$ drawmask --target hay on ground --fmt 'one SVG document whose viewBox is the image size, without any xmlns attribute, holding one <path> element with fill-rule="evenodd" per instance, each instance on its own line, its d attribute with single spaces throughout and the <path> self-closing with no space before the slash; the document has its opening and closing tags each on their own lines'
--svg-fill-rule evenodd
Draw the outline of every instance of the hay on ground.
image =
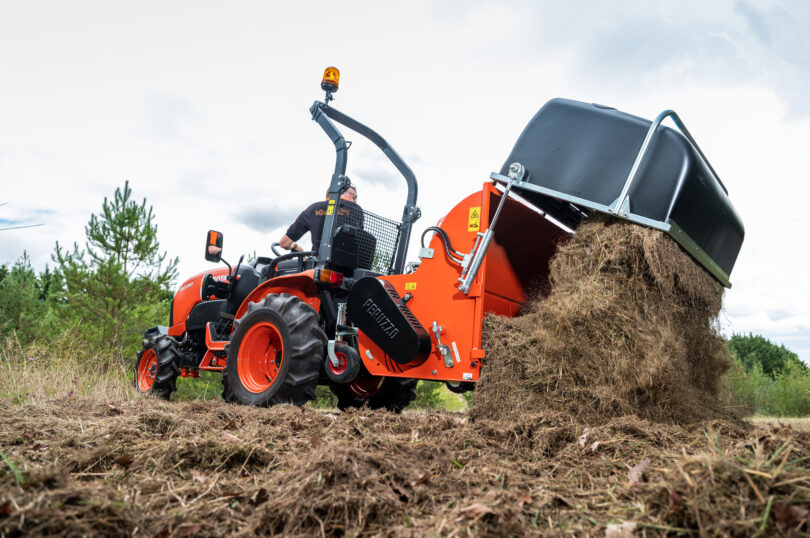
<svg viewBox="0 0 810 538">
<path fill-rule="evenodd" d="M 603 536 L 609 525 L 625 521 L 650 535 L 673 533 L 750 536 L 763 528 L 766 535 L 807 531 L 806 508 L 810 493 L 810 433 L 769 425 L 748 432 L 733 422 L 712 421 L 685 426 L 656 423 L 632 417 L 613 419 L 597 426 L 584 427 L 564 413 L 549 412 L 519 421 L 468 420 L 465 416 L 442 412 L 407 412 L 401 415 L 364 410 L 346 413 L 280 406 L 264 409 L 209 402 L 169 403 L 148 399 L 110 405 L 69 399 L 6 408 L 0 420 L 0 450 L 20 475 L 20 483 L 3 460 L 0 466 L 0 536 L 41 535 L 232 536 L 279 535 L 287 536 L 580 535 Z"/>
</svg>

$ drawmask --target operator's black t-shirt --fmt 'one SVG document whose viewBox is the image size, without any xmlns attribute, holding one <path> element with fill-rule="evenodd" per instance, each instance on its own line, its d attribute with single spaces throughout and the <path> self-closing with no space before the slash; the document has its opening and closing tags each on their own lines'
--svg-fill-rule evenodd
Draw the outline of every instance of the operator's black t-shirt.
<svg viewBox="0 0 810 538">
<path fill-rule="evenodd" d="M 327 199 L 312 204 L 305 209 L 288 229 L 286 235 L 294 241 L 298 240 L 307 232 L 311 232 L 312 250 L 318 255 L 328 204 Z M 363 210 L 355 203 L 345 200 L 338 200 L 337 221 L 335 229 L 344 223 L 362 229 L 363 225 Z"/>
</svg>

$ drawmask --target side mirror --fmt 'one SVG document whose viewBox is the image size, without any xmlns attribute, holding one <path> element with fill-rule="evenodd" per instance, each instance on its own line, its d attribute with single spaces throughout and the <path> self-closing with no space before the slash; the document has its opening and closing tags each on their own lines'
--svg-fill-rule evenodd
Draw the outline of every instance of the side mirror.
<svg viewBox="0 0 810 538">
<path fill-rule="evenodd" d="M 216 263 L 221 262 L 221 257 L 223 241 L 223 233 L 209 229 L 207 236 L 205 255 L 205 260 Z"/>
</svg>

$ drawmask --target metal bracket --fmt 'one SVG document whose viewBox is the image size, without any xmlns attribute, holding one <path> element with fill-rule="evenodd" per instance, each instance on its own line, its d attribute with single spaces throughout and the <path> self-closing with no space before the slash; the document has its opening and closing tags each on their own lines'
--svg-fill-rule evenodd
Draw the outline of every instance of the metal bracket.
<svg viewBox="0 0 810 538">
<path fill-rule="evenodd" d="M 617 212 L 620 216 L 625 217 L 629 216 L 630 212 L 630 208 L 631 200 L 628 194 L 625 198 L 620 207 L 619 207 Z"/>
<path fill-rule="evenodd" d="M 337 303 L 337 310 L 335 332 L 336 339 L 344 339 L 341 337 L 352 337 L 358 335 L 358 329 L 347 324 L 346 311 L 346 302 Z"/>
<path fill-rule="evenodd" d="M 406 206 L 403 215 L 403 222 L 414 222 L 420 218 L 421 218 L 421 209 L 416 206 Z"/>
<path fill-rule="evenodd" d="M 485 234 L 480 232 L 479 231 L 476 235 L 475 241 L 470 253 L 464 255 L 461 263 L 462 271 L 460 278 L 457 280 L 460 282 L 464 282 L 464 278 L 465 279 L 470 267 L 470 264 L 477 249 L 481 241 Z"/>
<path fill-rule="evenodd" d="M 522 181 L 525 174 L 525 167 L 521 164 L 516 162 L 511 164 L 509 168 L 509 180 L 503 193 L 502 198 L 497 208 L 490 224 L 484 234 L 479 233 L 476 238 L 476 242 L 469 256 L 469 267 L 466 266 L 468 262 L 468 257 L 465 256 L 464 261 L 462 275 L 459 279 L 460 284 L 459 290 L 466 294 L 469 294 L 470 289 L 490 244 L 494 236 L 494 229 L 498 219 L 507 199 L 513 183 Z"/>
<path fill-rule="evenodd" d="M 450 347 L 442 344 L 440 335 L 442 331 L 442 327 L 438 325 L 436 321 L 433 321 L 432 326 L 432 330 L 436 336 L 437 342 L 437 348 L 440 352 L 447 368 L 452 368 L 454 364 L 453 360 L 453 356 Z"/>
<path fill-rule="evenodd" d="M 338 186 L 339 190 L 342 190 L 347 188 L 351 185 L 351 181 L 349 177 L 345 175 L 340 175 L 338 179 Z M 346 143 L 350 145 L 350 142 Z M 348 150 L 348 145 L 347 148 Z"/>
<path fill-rule="evenodd" d="M 339 362 L 335 354 L 335 346 L 337 342 L 345 343 L 344 337 L 355 337 L 358 333 L 358 329 L 347 325 L 346 316 L 346 303 L 337 303 L 337 316 L 335 330 L 335 340 L 329 340 L 327 346 L 327 351 L 331 364 L 337 368 L 339 366 Z"/>
<path fill-rule="evenodd" d="M 432 259 L 434 255 L 434 249 L 428 248 L 421 248 L 418 257 L 421 259 Z"/>
<path fill-rule="evenodd" d="M 328 356 L 331 363 L 337 369 L 340 365 L 335 353 L 335 346 L 336 340 L 329 340 L 327 346 Z"/>
</svg>

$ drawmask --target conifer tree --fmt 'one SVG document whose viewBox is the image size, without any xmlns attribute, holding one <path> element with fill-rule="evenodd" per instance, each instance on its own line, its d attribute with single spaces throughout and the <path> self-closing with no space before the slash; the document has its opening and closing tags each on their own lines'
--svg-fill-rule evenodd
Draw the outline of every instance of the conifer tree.
<svg viewBox="0 0 810 538">
<path fill-rule="evenodd" d="M 36 337 L 41 319 L 46 313 L 45 303 L 46 299 L 39 288 L 39 281 L 26 251 L 19 259 L 10 269 L 3 265 L 0 269 L 0 337 L 6 337 L 15 334 L 17 338 L 23 345 L 29 343 Z"/>
<path fill-rule="evenodd" d="M 100 215 L 93 214 L 85 228 L 86 241 L 84 250 L 75 242 L 72 252 L 64 251 L 57 241 L 53 258 L 63 279 L 66 290 L 62 310 L 63 315 L 78 323 L 81 331 L 88 340 L 120 359 L 135 352 L 144 330 L 167 316 L 171 285 L 177 274 L 177 258 L 167 260 L 167 253 L 160 250 L 152 206 L 147 207 L 145 198 L 139 203 L 132 199 L 132 192 L 127 180 L 122 189 L 116 188 L 113 199 L 104 198 Z"/>
</svg>

